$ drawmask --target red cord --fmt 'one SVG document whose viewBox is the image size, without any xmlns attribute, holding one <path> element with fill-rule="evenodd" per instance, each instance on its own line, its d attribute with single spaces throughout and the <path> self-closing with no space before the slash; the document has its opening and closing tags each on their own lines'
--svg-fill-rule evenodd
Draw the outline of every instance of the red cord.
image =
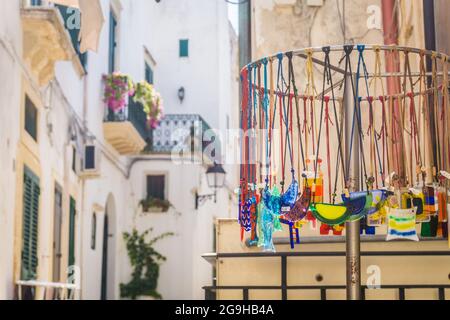
<svg viewBox="0 0 450 320">
<path fill-rule="evenodd" d="M 279 106 L 280 126 L 280 130 L 281 150 L 281 156 L 282 176 L 282 182 L 286 181 L 285 180 L 285 169 L 283 156 L 284 154 L 283 132 L 283 116 L 282 111 L 283 113 L 282 102 L 282 95 L 283 94 L 279 93 L 279 101 L 280 105 Z"/>
<path fill-rule="evenodd" d="M 383 155 L 382 163 L 383 167 L 382 174 L 383 184 L 385 180 L 385 174 L 386 170 L 385 161 L 387 155 L 386 152 L 387 151 L 386 144 L 387 131 L 386 124 L 386 117 L 385 104 L 385 100 L 383 96 L 380 96 L 379 99 L 382 105 L 382 129 L 380 130 L 380 134 L 382 139 L 383 149 L 382 151 Z"/>
<path fill-rule="evenodd" d="M 312 96 L 308 99 L 310 99 L 310 107 L 311 105 L 310 111 L 311 125 L 311 129 L 312 135 L 311 133 L 312 140 L 312 144 L 313 152 L 314 156 L 316 154 L 315 147 L 315 143 L 314 120 L 314 99 Z"/>
</svg>

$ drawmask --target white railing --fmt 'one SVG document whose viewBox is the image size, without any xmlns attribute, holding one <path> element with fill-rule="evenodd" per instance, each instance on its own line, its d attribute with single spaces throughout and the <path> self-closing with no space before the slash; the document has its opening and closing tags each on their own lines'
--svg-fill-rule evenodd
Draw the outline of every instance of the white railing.
<svg viewBox="0 0 450 320">
<path fill-rule="evenodd" d="M 77 291 L 79 291 L 79 289 L 75 284 L 57 283 L 34 281 L 16 281 L 17 289 L 17 296 L 18 300 L 75 300 Z"/>
</svg>

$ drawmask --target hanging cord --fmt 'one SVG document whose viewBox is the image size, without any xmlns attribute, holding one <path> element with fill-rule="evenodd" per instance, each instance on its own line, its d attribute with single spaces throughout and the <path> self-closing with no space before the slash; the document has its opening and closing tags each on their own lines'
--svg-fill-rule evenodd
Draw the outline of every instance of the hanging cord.
<svg viewBox="0 0 450 320">
<path fill-rule="evenodd" d="M 285 127 L 286 137 L 285 137 L 284 160 L 283 159 L 284 164 L 284 168 L 286 167 L 286 163 L 287 153 L 289 150 L 289 154 L 291 167 L 292 180 L 295 181 L 295 174 L 293 157 L 292 142 L 291 144 L 292 136 L 291 124 L 292 116 L 291 118 L 292 112 L 291 114 L 292 106 L 292 101 L 290 92 L 287 95 L 283 95 L 284 99 L 283 100 L 283 123 Z M 288 100 L 287 107 L 285 101 L 286 96 Z M 290 88 L 288 90 L 290 91 Z"/>
<path fill-rule="evenodd" d="M 313 54 L 313 50 L 309 49 L 305 51 L 307 55 L 306 64 L 307 84 L 305 92 L 306 92 L 306 97 L 305 104 L 308 98 L 310 101 L 310 120 L 311 122 L 310 127 L 313 154 L 316 154 L 316 150 L 315 147 L 317 132 L 316 133 L 317 127 L 315 112 L 315 101 L 317 94 L 316 85 L 315 87 L 314 71 Z"/>
<path fill-rule="evenodd" d="M 366 178 L 366 183 L 368 186 L 368 188 L 373 187 L 373 183 L 375 183 L 378 189 L 378 180 L 374 176 L 374 172 L 376 169 L 377 163 L 377 159 L 379 164 L 379 173 L 381 177 L 384 170 L 382 166 L 382 163 L 378 144 L 378 140 L 375 133 L 374 120 L 374 113 L 373 104 L 374 98 L 370 94 L 369 74 L 367 68 L 364 58 L 363 54 L 364 46 L 359 46 L 358 50 L 360 50 L 361 60 L 362 65 L 363 69 L 364 79 L 366 90 L 367 98 L 369 105 L 369 115 L 370 123 L 369 127 L 370 139 L 370 162 L 371 170 L 369 179 Z M 360 122 L 361 120 L 361 110 L 359 110 L 360 114 Z M 364 156 L 364 149 L 362 149 L 362 153 Z"/>
<path fill-rule="evenodd" d="M 263 104 L 264 126 L 264 132 L 265 150 L 264 148 L 265 154 L 265 185 L 267 189 L 269 185 L 270 164 L 269 149 L 269 111 L 269 103 L 270 105 L 268 94 L 269 96 L 268 82 L 267 84 L 268 72 L 267 67 L 268 61 L 265 57 L 262 62 L 264 67 L 264 97 Z"/>
<path fill-rule="evenodd" d="M 320 149 L 323 124 L 322 118 L 323 119 L 325 103 L 325 99 L 322 99 L 321 104 L 320 118 L 320 123 L 318 135 L 317 140 L 317 146 L 316 157 L 314 165 L 314 174 L 313 195 L 315 190 L 315 187 L 317 182 L 318 174 L 318 168 Z M 329 59 L 330 47 L 323 47 L 322 50 L 324 52 L 325 56 L 325 60 L 323 76 L 323 91 L 321 92 L 325 92 L 325 90 L 328 78 Z"/>
<path fill-rule="evenodd" d="M 425 65 L 424 60 L 424 55 L 425 55 L 422 49 L 419 54 L 420 61 L 419 62 L 419 68 L 420 72 L 419 81 L 419 93 L 420 91 L 419 100 L 419 107 L 420 117 L 422 118 L 421 122 L 422 126 L 421 131 L 423 135 L 422 138 L 422 143 L 424 143 L 425 147 L 421 161 L 422 165 L 421 168 L 422 180 L 424 187 L 426 183 L 426 157 L 428 140 L 427 139 L 427 130 L 426 103 L 426 93 L 423 92 L 424 88 L 426 88 Z"/>
<path fill-rule="evenodd" d="M 382 186 L 385 187 L 386 174 L 386 170 L 385 161 L 387 162 L 387 169 L 388 175 L 391 171 L 390 161 L 389 154 L 389 148 L 387 148 L 387 142 L 389 137 L 388 132 L 387 117 L 386 112 L 385 97 L 384 95 L 379 97 L 380 103 L 381 101 L 382 113 L 382 126 L 380 130 L 379 136 L 382 140 L 383 156 L 383 160 L 382 168 L 383 166 L 382 175 Z"/>
<path fill-rule="evenodd" d="M 387 128 L 386 116 L 385 95 L 384 83 L 381 77 L 381 67 L 382 65 L 381 60 L 381 50 L 379 46 L 375 46 L 374 49 L 375 55 L 375 59 L 374 76 L 371 80 L 369 86 L 372 87 L 372 81 L 374 84 L 374 92 L 377 97 L 377 83 L 379 82 L 381 86 L 381 96 L 379 96 L 379 100 L 381 104 L 382 110 L 382 126 L 378 134 L 375 129 L 374 133 L 376 135 L 375 139 L 382 140 L 382 161 L 380 161 L 381 171 L 382 186 L 385 187 L 386 169 L 386 163 L 387 161 L 388 172 L 390 172 L 390 164 L 388 150 L 387 145 L 386 147 L 388 133 Z"/>
<path fill-rule="evenodd" d="M 274 117 L 274 106 L 276 99 L 276 97 L 274 92 L 274 88 L 273 65 L 273 58 L 269 58 L 270 69 L 269 67 L 270 76 L 269 74 L 270 80 L 270 95 L 269 106 L 270 104 L 269 113 L 269 145 L 268 149 L 269 159 L 269 168 L 270 172 L 269 177 L 269 184 L 271 188 L 272 186 L 272 178 L 273 174 L 272 170 L 274 165 L 275 165 L 272 160 L 272 141 Z"/>
<path fill-rule="evenodd" d="M 344 83 L 343 96 L 345 97 L 347 92 L 348 88 L 347 89 L 348 84 L 346 80 L 347 75 L 350 74 L 352 93 L 355 100 L 355 94 L 356 96 L 353 79 L 352 73 L 353 75 L 351 64 L 351 55 L 354 49 L 353 45 L 344 45 L 344 50 L 345 56 L 341 59 L 340 64 L 345 58 L 345 65 L 344 78 L 343 85 Z M 354 128 L 355 116 L 353 113 L 352 127 L 352 131 L 350 139 L 349 155 L 348 157 L 346 166 L 342 169 L 346 172 L 345 175 L 346 179 L 345 180 L 345 188 L 347 191 L 350 187 L 350 164 L 352 152 L 353 144 Z"/>
<path fill-rule="evenodd" d="M 362 126 L 361 111 L 361 98 L 359 95 L 359 82 L 360 78 L 361 64 L 363 67 L 363 72 L 365 69 L 365 64 L 364 55 L 365 45 L 358 45 L 357 48 L 359 55 L 358 66 L 356 74 L 355 107 L 356 122 L 358 126 L 359 138 L 359 150 L 361 157 L 364 176 L 366 187 L 368 189 L 372 188 L 371 183 L 374 182 L 368 179 L 364 149 L 363 136 Z M 367 75 L 364 71 L 364 76 L 367 86 Z M 373 177 L 370 178 L 373 179 Z"/>
<path fill-rule="evenodd" d="M 421 97 L 420 101 L 421 105 L 421 109 L 423 120 L 423 141 L 425 148 L 424 156 L 422 162 L 423 164 L 427 163 L 426 158 L 426 154 L 429 154 L 428 170 L 434 166 L 434 152 L 432 152 L 431 146 L 433 145 L 431 139 L 430 118 L 429 107 L 428 92 L 423 89 L 427 88 L 426 68 L 425 63 L 425 53 L 422 49 L 419 54 L 420 58 L 420 87 Z M 423 185 L 425 186 L 427 178 L 427 169 L 426 165 L 422 169 L 422 173 Z"/>
<path fill-rule="evenodd" d="M 280 88 L 279 86 L 281 77 L 282 69 L 281 71 L 282 65 L 282 60 L 283 56 L 282 54 L 278 54 L 277 59 L 278 57 L 278 64 L 277 79 L 276 84 L 277 82 L 277 88 L 276 93 L 273 88 L 274 87 L 273 83 L 271 84 L 272 90 L 271 90 L 274 97 L 272 117 L 271 132 L 271 140 L 272 140 L 275 127 L 277 110 L 277 104 L 279 101 L 278 97 L 282 97 L 280 95 Z M 270 146 L 270 151 L 269 153 L 271 156 L 272 152 L 272 148 L 273 144 L 271 141 Z M 283 143 L 282 138 L 283 137 L 282 132 L 281 133 L 281 148 L 283 147 Z M 276 178 L 276 174 L 274 177 L 274 183 L 277 183 Z M 282 131 L 282 127 L 279 130 Z M 281 109 L 281 105 L 280 103 L 280 107 Z M 281 156 L 283 153 L 282 151 Z"/>
<path fill-rule="evenodd" d="M 291 165 L 292 181 L 295 181 L 294 156 L 294 150 L 293 127 L 293 100 L 295 96 L 292 90 L 292 80 L 294 77 L 293 72 L 292 61 L 293 57 L 292 52 L 288 52 L 286 55 L 288 58 L 288 111 L 286 115 L 286 120 L 288 120 L 288 124 L 286 124 L 288 131 L 287 135 L 289 140 L 289 149 Z"/>
<path fill-rule="evenodd" d="M 332 181 L 331 170 L 330 139 L 330 130 L 329 128 L 330 124 L 333 125 L 329 112 L 329 105 L 330 99 L 329 95 L 324 97 L 325 103 L 325 119 L 324 119 L 326 127 L 326 131 L 327 163 L 328 174 L 329 196 L 329 200 L 331 203 L 332 199 Z M 337 171 L 336 174 L 337 176 Z"/>
<path fill-rule="evenodd" d="M 442 63 L 443 74 L 442 89 L 441 87 L 442 95 L 441 103 L 442 105 L 441 109 L 442 131 L 442 159 L 441 170 L 448 170 L 449 147 L 447 139 L 448 133 L 447 135 L 448 130 L 447 125 L 447 115 L 448 111 L 446 107 L 447 107 L 448 92 L 448 73 L 446 69 L 447 68 L 447 56 L 444 56 Z"/>
<path fill-rule="evenodd" d="M 285 178 L 285 155 L 284 146 L 285 146 L 283 138 L 284 137 L 283 130 L 283 113 L 282 115 L 283 109 L 283 90 L 284 86 L 283 81 L 283 67 L 282 62 L 283 58 L 283 54 L 279 53 L 277 57 L 279 62 L 278 67 L 277 93 L 276 99 L 278 100 L 279 107 L 279 112 L 280 138 L 280 154 L 281 160 L 282 178 L 280 182 L 282 192 L 284 192 Z"/>
<path fill-rule="evenodd" d="M 332 195 L 332 200 L 335 204 L 335 199 L 337 195 L 337 186 L 339 167 L 339 161 L 341 161 L 344 181 L 348 180 L 347 179 L 345 173 L 345 164 L 343 149 L 342 145 L 343 131 L 343 110 L 341 107 L 341 120 L 338 119 L 338 114 L 336 106 L 336 100 L 335 91 L 332 74 L 331 73 L 331 63 L 329 55 L 330 49 L 329 47 L 325 47 L 325 64 L 327 67 L 327 73 L 326 75 L 327 81 L 331 88 L 331 96 L 336 125 L 336 132 L 338 140 L 338 151 L 336 167 L 336 171 L 335 186 L 334 191 Z M 328 114 L 328 105 L 329 101 L 326 101 L 327 113 Z M 330 161 L 328 158 L 329 166 L 329 170 L 330 172 Z M 331 183 L 331 175 L 329 172 L 329 178 Z M 331 123 L 331 119 L 328 115 L 327 117 Z M 345 70 L 345 75 L 347 72 Z M 330 198 L 331 200 L 331 193 Z"/>
<path fill-rule="evenodd" d="M 252 86 L 252 67 L 251 65 L 247 68 L 249 68 L 248 72 L 249 88 L 249 99 L 247 109 L 248 107 L 247 114 L 247 139 L 247 144 L 246 148 L 247 152 L 246 161 L 247 166 L 246 179 L 246 188 L 248 188 L 248 184 L 251 183 L 251 150 L 250 139 L 249 134 L 252 129 L 252 119 L 251 121 L 252 113 L 253 89 Z"/>
<path fill-rule="evenodd" d="M 321 138 L 322 137 L 323 117 L 325 106 L 325 101 L 326 100 L 322 99 L 320 110 L 320 115 L 319 120 L 320 118 L 319 132 L 317 136 L 317 147 L 315 153 L 316 158 L 314 164 L 314 182 L 312 188 L 313 198 L 315 195 L 316 187 L 319 170 L 319 158 Z M 322 82 L 323 80 L 323 88 L 322 92 L 325 92 L 325 87 L 326 87 L 329 64 L 330 56 L 330 47 L 323 47 L 322 50 L 325 55 L 325 59 L 323 77 Z M 314 128 L 313 131 L 314 133 Z"/>
<path fill-rule="evenodd" d="M 248 145 L 246 135 L 242 134 L 247 131 L 247 115 L 249 99 L 249 90 L 248 68 L 243 70 L 241 75 L 242 91 L 241 111 L 240 122 L 240 126 L 242 130 L 240 134 L 242 145 L 240 156 L 240 203 L 238 215 L 240 224 L 242 225 L 243 215 L 241 208 L 244 204 L 247 193 L 248 188 L 247 187 L 246 164 L 244 159 L 247 159 L 248 150 L 247 149 Z"/>
<path fill-rule="evenodd" d="M 412 158 L 412 148 L 414 148 L 414 152 L 416 168 L 415 167 L 416 177 L 416 182 L 419 182 L 423 164 L 422 159 L 422 153 L 420 143 L 419 128 L 416 111 L 414 91 L 414 82 L 412 78 L 412 74 L 409 56 L 409 52 L 407 50 L 405 53 L 405 62 L 406 68 L 405 72 L 407 72 L 411 91 L 407 94 L 410 100 L 410 111 L 411 133 L 411 162 L 410 166 L 411 181 L 413 177 Z M 410 182 L 413 184 L 413 181 Z"/>
<path fill-rule="evenodd" d="M 331 202 L 333 198 L 332 191 L 331 161 L 330 140 L 330 135 L 329 124 L 333 125 L 329 112 L 329 108 L 330 96 L 324 96 L 322 102 L 321 115 L 320 119 L 322 119 L 322 114 L 324 105 L 325 103 L 325 116 L 324 120 L 326 125 L 326 132 L 327 154 L 328 181 L 329 189 L 329 199 Z M 333 104 L 335 116 L 337 122 L 337 113 L 335 103 L 334 87 L 332 79 L 331 71 L 330 50 L 330 46 L 321 48 L 325 55 L 324 62 L 323 87 L 323 92 L 325 92 L 325 84 L 331 86 L 332 90 L 332 94 Z M 338 124 L 336 121 L 337 130 L 337 134 L 339 141 L 339 146 L 338 153 L 342 151 L 341 148 L 340 134 Z M 322 120 L 321 122 L 321 127 L 319 132 L 318 153 L 320 149 L 320 139 L 322 127 Z M 318 162 L 318 156 L 317 154 L 316 163 L 316 167 Z M 316 172 L 316 178 L 317 176 L 317 170 Z M 336 170 L 336 176 L 338 173 Z"/>
<path fill-rule="evenodd" d="M 262 134 L 264 125 L 263 116 L 264 109 L 263 106 L 265 94 L 265 86 L 264 89 L 261 85 L 261 68 L 262 64 L 260 61 L 257 65 L 257 76 L 258 82 L 257 86 L 258 92 L 258 126 L 255 126 L 255 128 L 258 128 L 257 132 L 258 140 L 257 138 L 258 143 L 257 148 L 258 146 L 258 152 L 259 174 L 259 182 L 263 182 L 263 164 L 264 160 L 263 151 L 263 138 Z"/>
<path fill-rule="evenodd" d="M 354 109 L 350 142 L 349 155 L 346 169 L 347 171 L 346 175 L 349 180 L 350 170 L 350 164 L 352 156 L 353 148 L 353 141 L 354 137 L 355 123 L 359 124 L 358 125 L 359 137 L 360 141 L 360 145 L 362 145 L 362 130 L 360 124 L 360 115 L 358 111 L 358 107 L 360 103 L 360 99 L 358 95 L 359 89 L 359 79 L 360 75 L 361 61 L 363 57 L 364 46 L 358 46 L 359 56 L 357 73 L 356 74 L 356 85 L 354 82 L 353 77 L 351 77 L 351 85 L 353 94 L 354 102 Z M 352 75 L 351 58 L 350 56 L 353 50 L 353 45 L 348 45 L 344 47 L 346 64 L 345 69 L 345 76 L 347 76 L 348 72 Z M 362 156 L 364 170 L 364 174 L 367 184 L 367 173 L 365 163 L 365 157 L 363 151 Z M 347 89 L 347 81 L 344 81 L 344 97 Z M 350 188 L 349 187 L 349 181 L 346 181 L 346 189 Z"/>
<path fill-rule="evenodd" d="M 307 158 L 309 155 L 308 141 L 309 139 L 308 135 L 309 133 L 308 121 L 307 104 L 308 97 L 305 95 L 303 97 L 303 105 L 304 117 L 303 130 L 305 142 L 305 154 Z"/>
<path fill-rule="evenodd" d="M 433 173 L 435 181 L 439 181 L 437 174 L 442 166 L 441 150 L 440 141 L 439 128 L 438 105 L 438 94 L 437 71 L 437 56 L 436 52 L 432 52 L 432 75 L 433 97 L 433 109 L 435 121 L 435 127 L 436 147 L 437 153 L 436 158 L 437 168 L 434 168 L 434 173 Z"/>
<path fill-rule="evenodd" d="M 442 61 L 443 65 L 443 83 L 442 87 L 443 103 L 443 110 L 447 111 L 447 115 L 446 133 L 445 139 L 443 142 L 446 147 L 446 152 L 443 153 L 447 155 L 445 166 L 443 170 L 450 171 L 450 136 L 449 132 L 450 120 L 450 113 L 448 109 L 448 103 L 449 95 L 448 86 L 449 82 L 448 75 L 448 57 L 449 56 L 445 55 Z M 448 182 L 446 182 L 446 186 L 448 186 Z"/>
<path fill-rule="evenodd" d="M 395 99 L 397 99 L 393 96 L 390 96 L 389 101 L 389 108 L 391 117 L 391 136 L 393 148 L 394 146 L 396 150 L 396 155 L 394 158 L 395 164 L 397 168 L 400 168 L 400 159 L 398 149 L 398 141 L 393 139 L 397 139 L 397 134 L 396 136 L 397 128 L 397 123 L 398 121 L 396 116 L 396 112 L 394 112 L 395 104 Z M 400 187 L 400 182 L 398 178 L 397 181 Z M 400 173 L 396 173 L 398 177 L 398 175 Z"/>
<path fill-rule="evenodd" d="M 256 195 L 257 173 L 257 164 L 259 160 L 258 158 L 256 142 L 257 141 L 258 111 L 257 107 L 259 98 L 257 73 L 258 69 L 258 63 L 254 63 L 251 70 L 250 74 L 251 78 L 250 81 L 251 99 L 249 109 L 249 131 L 251 135 L 249 142 L 249 162 L 248 166 L 249 174 L 249 181 L 248 183 L 250 187 L 250 198 Z"/>
<path fill-rule="evenodd" d="M 342 168 L 343 190 L 346 195 L 348 194 L 348 190 L 346 186 L 347 181 L 344 156 L 342 151 L 342 147 L 340 147 L 339 147 L 336 164 L 336 168 L 335 170 L 336 174 L 335 179 L 333 196 L 332 203 L 335 204 L 337 195 L 337 188 L 339 175 L 338 174 L 340 165 Z M 343 131 L 344 125 L 344 109 L 342 104 L 342 100 L 343 99 L 339 100 L 340 106 L 340 116 L 339 120 L 338 117 L 335 104 L 334 103 L 334 108 L 336 123 L 338 134 L 338 141 L 340 146 L 342 145 L 343 136 L 344 130 Z M 334 91 L 333 94 L 334 97 Z"/>
<path fill-rule="evenodd" d="M 292 114 L 291 110 L 292 106 L 291 85 L 291 71 L 289 68 L 288 77 L 288 82 L 286 83 L 283 72 L 283 67 L 281 64 L 281 77 L 282 81 L 280 99 L 280 127 L 282 128 L 284 123 L 286 135 L 284 142 L 284 154 L 282 149 L 283 160 L 282 169 L 283 178 L 282 185 L 282 190 L 284 193 L 285 179 L 285 174 L 287 153 L 289 149 L 289 153 L 291 166 L 292 179 L 295 180 L 295 173 L 293 163 L 293 155 L 291 143 L 292 133 L 292 127 L 290 123 L 290 117 L 292 120 Z"/>
<path fill-rule="evenodd" d="M 411 136 L 411 143 L 413 142 L 412 140 L 413 136 L 412 129 L 410 134 L 406 129 L 405 120 L 406 122 L 406 115 L 405 113 L 408 94 L 407 85 L 407 71 L 409 63 L 409 56 L 407 50 L 404 54 L 404 66 L 403 83 L 402 88 L 403 86 L 403 94 L 401 108 L 402 140 L 403 146 L 402 153 L 406 161 L 405 162 L 405 168 L 409 172 L 408 176 L 406 180 L 411 186 L 413 177 L 412 168 L 413 157 L 412 150 L 413 146 L 411 144 L 409 157 L 405 156 L 407 155 L 406 144 L 404 138 L 404 134 L 405 132 Z"/>
<path fill-rule="evenodd" d="M 370 151 L 369 158 L 370 156 L 369 167 L 369 173 L 370 177 L 374 177 L 374 170 L 376 170 L 375 156 L 374 147 L 375 149 L 374 142 L 375 137 L 374 134 L 374 124 L 373 103 L 373 97 L 368 95 L 367 99 L 369 106 L 369 124 L 367 132 L 367 134 L 369 137 L 369 147 Z M 376 184 L 376 180 L 375 178 L 375 182 Z"/>
<path fill-rule="evenodd" d="M 299 105 L 298 100 L 299 102 L 298 90 L 295 79 L 295 74 L 293 66 L 293 56 L 292 52 L 288 52 L 287 55 L 289 59 L 289 68 L 291 76 L 291 83 L 293 88 L 294 94 L 294 98 L 296 110 L 297 125 L 298 135 L 298 142 L 299 148 L 301 155 L 301 159 L 303 167 L 303 171 L 306 171 L 306 166 L 304 150 L 301 134 L 301 127 L 300 120 Z M 299 171 L 300 171 L 300 164 L 299 166 Z M 299 156 L 299 160 L 300 162 L 300 158 Z M 299 172 L 299 176 L 300 176 L 300 172 Z"/>
</svg>

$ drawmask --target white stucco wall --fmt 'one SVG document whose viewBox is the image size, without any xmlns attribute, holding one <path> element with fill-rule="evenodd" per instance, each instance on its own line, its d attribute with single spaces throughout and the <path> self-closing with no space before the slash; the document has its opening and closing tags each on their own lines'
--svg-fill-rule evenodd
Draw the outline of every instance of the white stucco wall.
<svg viewBox="0 0 450 320">
<path fill-rule="evenodd" d="M 20 24 L 19 13 L 19 6 L 18 2 L 12 1 L 2 1 L 0 4 L 0 12 L 7 12 L 12 13 L 7 15 L 2 14 L 0 21 L 0 115 L 1 122 L 0 129 L 0 250 L 0 299 L 4 299 L 11 296 L 12 288 L 12 282 L 8 280 L 12 278 L 13 268 L 12 262 L 13 254 L 13 249 L 11 245 L 13 241 L 13 228 L 11 227 L 14 223 L 14 197 L 6 191 L 15 189 L 14 155 L 16 154 L 19 131 L 17 124 L 19 121 L 19 109 L 21 84 L 19 60 L 22 45 L 21 36 L 18 26 Z"/>
<path fill-rule="evenodd" d="M 81 299 L 100 299 L 101 283 L 103 224 L 106 210 L 110 220 L 108 264 L 113 266 L 108 272 L 108 298 L 119 299 L 119 284 L 128 281 L 131 273 L 127 254 L 122 237 L 123 231 L 130 231 L 135 225 L 142 229 L 153 227 L 156 234 L 167 231 L 174 232 L 177 236 L 161 241 L 156 248 L 169 259 L 162 267 L 158 289 L 165 299 L 203 299 L 201 286 L 212 284 L 212 268 L 200 258 L 201 254 L 213 250 L 213 220 L 218 217 L 227 218 L 233 215 L 229 191 L 234 185 L 235 174 L 233 167 L 227 168 L 229 189 L 219 191 L 217 205 L 210 201 L 196 211 L 194 207 L 194 188 L 202 194 L 213 192 L 205 187 L 205 167 L 192 165 L 174 166 L 172 162 L 164 160 L 139 162 L 128 177 L 129 158 L 119 156 L 103 137 L 104 105 L 102 101 L 103 87 L 101 78 L 108 70 L 109 9 L 118 7 L 119 37 L 117 69 L 129 75 L 137 82 L 144 79 L 145 47 L 157 63 L 154 69 L 156 89 L 163 95 L 167 114 L 199 114 L 214 128 L 226 129 L 229 114 L 232 126 L 236 126 L 237 116 L 232 114 L 232 108 L 237 108 L 237 88 L 233 92 L 232 53 L 236 54 L 236 37 L 230 38 L 226 4 L 220 1 L 199 0 L 195 2 L 168 0 L 158 4 L 154 1 L 130 0 L 125 1 L 101 0 L 105 21 L 97 53 L 89 52 L 86 77 L 80 77 L 72 62 L 60 62 L 56 64 L 55 79 L 51 86 L 37 90 L 44 106 L 39 111 L 39 139 L 37 154 L 39 159 L 41 192 L 39 220 L 39 280 L 52 280 L 54 187 L 56 182 L 64 188 L 63 249 L 63 274 L 67 259 L 67 241 L 69 196 L 73 196 L 77 201 L 76 262 L 81 268 Z M 15 277 L 13 273 L 15 213 L 16 209 L 15 184 L 17 177 L 15 162 L 20 137 L 20 109 L 22 98 L 22 76 L 31 88 L 34 80 L 26 78 L 27 68 L 22 61 L 22 37 L 19 1 L 1 1 L 0 6 L 0 83 L 0 222 L 0 299 L 13 298 Z M 69 140 L 68 124 L 75 119 L 88 128 L 88 134 L 101 150 L 101 167 L 99 179 L 81 180 L 71 170 L 71 147 L 67 144 Z M 132 222 L 138 203 L 145 195 L 145 174 L 156 172 L 168 172 L 168 197 L 176 208 L 165 215 L 149 215 Z M 178 57 L 178 43 L 183 37 L 190 40 L 190 57 L 185 60 Z M 93 211 L 97 215 L 96 248 L 91 250 L 91 225 Z M 186 99 L 181 105 L 176 92 L 183 85 L 186 89 Z"/>
</svg>

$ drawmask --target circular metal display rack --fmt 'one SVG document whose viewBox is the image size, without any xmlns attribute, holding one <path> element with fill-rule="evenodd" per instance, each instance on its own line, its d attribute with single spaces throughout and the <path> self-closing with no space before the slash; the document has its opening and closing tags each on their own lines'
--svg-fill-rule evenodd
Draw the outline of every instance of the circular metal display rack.
<svg viewBox="0 0 450 320">
<path fill-rule="evenodd" d="M 261 246 L 264 251 L 275 251 L 272 235 L 284 223 L 289 226 L 291 247 L 300 242 L 299 230 L 316 221 L 321 222 L 320 233 L 340 235 L 345 227 L 347 240 L 348 289 L 355 296 L 359 286 L 359 236 L 361 227 L 370 235 L 378 225 L 387 224 L 386 211 L 391 219 L 397 214 L 402 214 L 402 221 L 407 221 L 406 214 L 425 226 L 434 218 L 441 229 L 446 228 L 450 163 L 450 128 L 448 55 L 432 51 L 398 46 L 368 45 L 342 45 L 303 49 L 280 53 L 251 62 L 241 70 L 242 95 L 240 115 L 241 129 L 241 162 L 238 219 L 241 226 L 241 240 L 250 232 L 249 244 Z M 388 223 L 388 233 L 394 237 L 409 239 L 417 237 L 415 229 L 401 232 L 395 229 L 395 223 Z"/>
</svg>

